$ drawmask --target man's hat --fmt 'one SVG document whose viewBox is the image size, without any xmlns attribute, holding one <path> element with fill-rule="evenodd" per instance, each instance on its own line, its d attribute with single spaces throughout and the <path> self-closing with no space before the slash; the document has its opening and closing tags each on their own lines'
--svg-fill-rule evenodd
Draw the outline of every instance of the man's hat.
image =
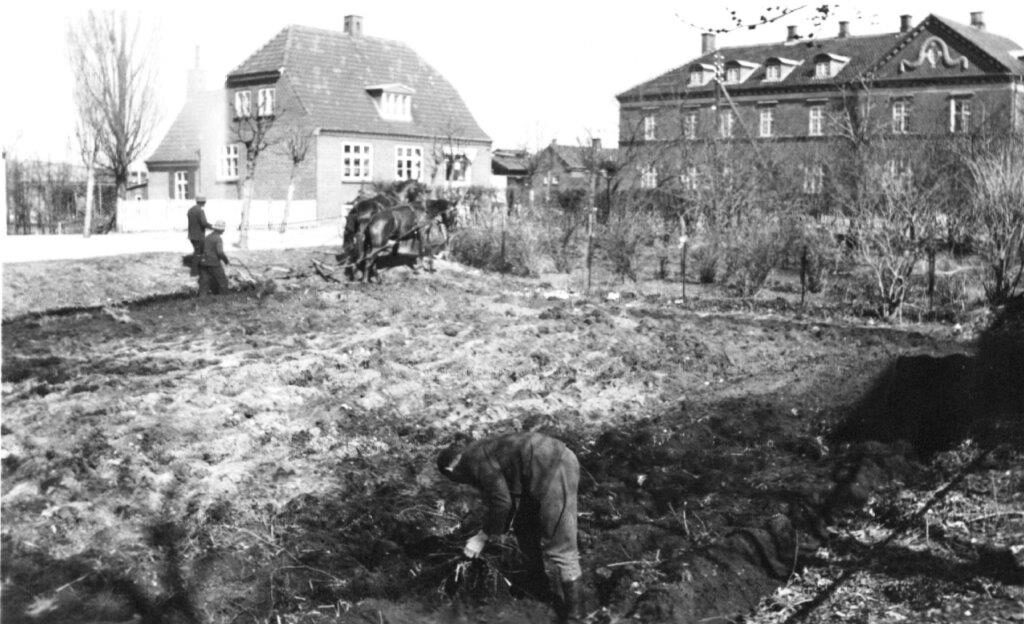
<svg viewBox="0 0 1024 624">
<path fill-rule="evenodd" d="M 219 231 L 223 232 L 226 228 L 226 224 L 223 219 L 219 219 L 213 223 L 213 229 Z"/>
<path fill-rule="evenodd" d="M 206 203 L 206 197 L 202 195 L 197 195 L 194 200 L 198 203 Z"/>
</svg>

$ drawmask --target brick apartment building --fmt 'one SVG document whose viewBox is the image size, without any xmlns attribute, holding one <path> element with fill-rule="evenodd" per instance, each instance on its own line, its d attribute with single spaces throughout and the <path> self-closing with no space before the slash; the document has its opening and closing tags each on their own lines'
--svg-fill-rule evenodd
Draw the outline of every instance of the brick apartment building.
<svg viewBox="0 0 1024 624">
<path fill-rule="evenodd" d="M 289 25 L 227 75 L 224 88 L 210 91 L 192 88 L 183 109 L 147 163 L 150 173 L 149 196 L 151 200 L 190 200 L 200 193 L 211 199 L 239 199 L 241 182 L 245 175 L 245 148 L 237 139 L 238 122 L 259 118 L 275 118 L 271 131 L 279 137 L 294 130 L 312 135 L 312 142 L 297 171 L 293 200 L 315 200 L 317 219 L 337 218 L 362 188 L 373 182 L 415 178 L 431 184 L 487 185 L 491 172 L 491 142 L 450 82 L 402 42 L 363 35 L 361 16 L 347 15 L 343 32 Z M 253 198 L 260 200 L 280 200 L 287 195 L 293 163 L 282 141 L 259 156 Z"/>
<path fill-rule="evenodd" d="M 825 176 L 822 154 L 844 130 L 840 124 L 853 110 L 896 140 L 990 132 L 1021 131 L 1024 126 L 1024 49 L 1017 43 L 988 31 L 979 11 L 965 25 L 933 14 L 914 26 L 909 15 L 900 16 L 898 32 L 861 36 L 851 34 L 848 22 L 840 22 L 837 34 L 829 38 L 804 38 L 790 25 L 785 41 L 717 49 L 714 34 L 702 34 L 702 56 L 618 95 L 620 106 L 620 144 L 628 182 L 644 188 L 693 183 L 692 156 L 713 138 L 716 145 L 751 151 L 780 150 L 803 171 L 804 193 L 819 193 Z"/>
</svg>

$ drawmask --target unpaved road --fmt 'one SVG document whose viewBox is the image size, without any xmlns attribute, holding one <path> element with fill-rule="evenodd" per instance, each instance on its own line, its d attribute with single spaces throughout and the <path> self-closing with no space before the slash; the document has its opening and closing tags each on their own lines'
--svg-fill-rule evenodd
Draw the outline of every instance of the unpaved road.
<svg viewBox="0 0 1024 624">
<path fill-rule="evenodd" d="M 460 533 L 471 529 L 474 494 L 438 479 L 432 456 L 454 437 L 530 428 L 561 435 L 578 453 L 586 472 L 582 493 L 581 545 L 591 610 L 607 621 L 626 615 L 643 592 L 681 579 L 677 563 L 726 540 L 735 527 L 759 527 L 776 515 L 822 499 L 833 489 L 838 452 L 824 440 L 881 371 L 900 355 L 967 353 L 971 346 L 940 327 L 899 329 L 770 312 L 722 312 L 710 303 L 686 310 L 665 300 L 624 299 L 613 303 L 549 300 L 538 281 L 508 279 L 447 265 L 434 275 L 393 269 L 385 286 L 332 284 L 298 273 L 268 298 L 242 292 L 198 305 L 194 299 L 173 299 L 115 311 L 23 318 L 3 326 L 3 617 L 41 622 L 66 621 L 70 614 L 97 621 L 124 621 L 138 613 L 152 621 L 443 621 L 454 616 L 485 621 L 539 621 L 547 611 L 533 600 L 508 600 L 491 568 L 460 585 L 450 582 Z M 859 608 L 856 621 L 934 621 L 957 576 L 931 577 L 932 563 L 890 579 L 873 583 L 876 599 Z M 977 617 L 954 615 L 978 623 L 1011 612 L 1020 593 L 1011 576 L 978 577 L 978 554 L 943 547 L 952 567 L 966 579 L 984 578 L 964 591 Z M 789 609 L 766 601 L 794 570 L 788 570 L 694 599 L 699 615 L 730 617 L 760 606 L 764 622 Z M 822 585 L 872 537 L 866 533 L 837 551 L 822 548 L 803 576 Z M 929 491 L 940 475 L 879 462 L 906 492 Z M 1023 494 L 1021 475 L 994 464 L 1005 497 L 995 502 L 1009 505 Z M 841 594 L 819 617 L 834 617 L 851 598 Z M 514 566 L 515 555 L 495 549 L 492 564 Z M 451 601 L 444 588 L 468 600 Z"/>
</svg>

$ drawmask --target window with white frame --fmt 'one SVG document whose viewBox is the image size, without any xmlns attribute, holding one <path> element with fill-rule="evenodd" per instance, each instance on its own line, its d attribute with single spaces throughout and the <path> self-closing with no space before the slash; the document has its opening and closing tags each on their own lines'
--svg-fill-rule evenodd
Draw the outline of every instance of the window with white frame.
<svg viewBox="0 0 1024 624">
<path fill-rule="evenodd" d="M 445 154 L 445 180 L 451 182 L 466 182 L 470 167 L 470 160 L 465 154 Z"/>
<path fill-rule="evenodd" d="M 733 136 L 733 132 L 735 116 L 732 110 L 720 111 L 719 118 L 719 133 L 722 138 L 729 138 Z"/>
<path fill-rule="evenodd" d="M 245 118 L 251 116 L 251 91 L 246 90 L 235 91 L 234 98 L 234 116 L 237 118 Z"/>
<path fill-rule="evenodd" d="M 821 104 L 810 105 L 808 112 L 808 136 L 822 136 L 824 133 L 824 113 L 825 107 Z"/>
<path fill-rule="evenodd" d="M 657 170 L 656 166 L 652 164 L 644 165 L 641 171 L 641 188 L 648 189 L 653 189 L 657 187 Z"/>
<path fill-rule="evenodd" d="M 892 132 L 896 134 L 907 134 L 910 130 L 910 103 L 906 100 L 897 100 L 892 103 L 891 111 L 892 113 Z"/>
<path fill-rule="evenodd" d="M 830 71 L 830 59 L 818 59 L 815 63 L 814 77 L 817 79 L 829 78 L 831 74 Z"/>
<path fill-rule="evenodd" d="M 765 81 L 780 81 L 782 78 L 782 67 L 780 62 L 773 62 L 766 65 L 766 70 Z"/>
<path fill-rule="evenodd" d="M 398 146 L 396 149 L 396 178 L 399 180 L 420 180 L 421 176 L 423 159 L 423 151 L 421 147 L 405 146 Z"/>
<path fill-rule="evenodd" d="M 238 145 L 227 145 L 223 148 L 221 160 L 219 160 L 218 177 L 219 179 L 228 181 L 233 180 L 237 180 L 239 176 L 239 149 Z"/>
<path fill-rule="evenodd" d="M 695 66 L 690 69 L 689 76 L 689 86 L 700 86 L 705 84 L 704 76 L 704 72 L 703 68 L 699 66 Z"/>
<path fill-rule="evenodd" d="M 684 190 L 694 191 L 698 189 L 698 171 L 696 165 L 689 165 L 680 176 L 680 181 Z"/>
<path fill-rule="evenodd" d="M 955 97 L 950 99 L 949 110 L 949 128 L 951 133 L 969 133 L 971 126 L 972 103 L 970 99 L 965 97 Z"/>
<path fill-rule="evenodd" d="M 911 166 L 909 160 L 903 157 L 889 159 L 886 164 L 886 169 L 884 178 L 884 183 L 888 189 L 894 190 L 900 192 L 905 192 L 909 191 L 913 183 L 913 171 Z"/>
<path fill-rule="evenodd" d="M 276 89 L 271 87 L 272 88 L 262 88 L 258 90 L 258 115 L 261 117 L 267 117 L 275 115 L 275 109 Z"/>
<path fill-rule="evenodd" d="M 774 107 L 767 106 L 759 108 L 759 136 L 763 138 L 774 136 Z"/>
<path fill-rule="evenodd" d="M 696 139 L 697 133 L 698 116 L 696 111 L 690 111 L 683 114 L 683 134 L 685 139 L 691 140 Z"/>
<path fill-rule="evenodd" d="M 372 171 L 372 148 L 370 144 L 345 142 L 342 147 L 342 180 L 367 180 L 371 179 Z"/>
<path fill-rule="evenodd" d="M 656 139 L 656 118 L 652 115 L 645 115 L 643 119 L 644 135 L 644 139 L 650 141 Z"/>
<path fill-rule="evenodd" d="M 381 94 L 381 113 L 383 117 L 392 120 L 411 120 L 411 95 L 402 93 L 390 92 L 386 91 Z"/>
<path fill-rule="evenodd" d="M 803 192 L 806 194 L 815 195 L 822 193 L 824 178 L 824 170 L 823 166 L 819 164 L 804 166 Z"/>
<path fill-rule="evenodd" d="M 190 176 L 188 171 L 174 171 L 174 199 L 179 200 L 184 200 L 189 198 L 189 180 Z"/>
<path fill-rule="evenodd" d="M 741 82 L 742 78 L 742 72 L 740 66 L 730 66 L 726 68 L 725 76 L 725 80 L 727 84 L 737 84 Z"/>
</svg>

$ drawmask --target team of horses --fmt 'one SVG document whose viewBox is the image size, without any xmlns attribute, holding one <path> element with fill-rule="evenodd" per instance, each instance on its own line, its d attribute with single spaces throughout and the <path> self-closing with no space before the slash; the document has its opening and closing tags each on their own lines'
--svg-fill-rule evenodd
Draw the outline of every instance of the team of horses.
<svg viewBox="0 0 1024 624">
<path fill-rule="evenodd" d="M 347 261 L 346 274 L 349 280 L 354 280 L 357 272 L 361 274 L 361 281 L 365 282 L 375 278 L 382 281 L 376 265 L 389 249 L 392 262 L 399 259 L 399 245 L 407 241 L 414 245 L 416 252 L 414 259 L 402 262 L 417 271 L 416 261 L 426 259 L 428 271 L 433 271 L 433 252 L 428 248 L 432 231 L 439 227 L 444 238 L 444 249 L 448 247 L 450 232 L 456 228 L 458 199 L 426 199 L 423 185 L 415 181 L 406 181 L 387 190 L 356 200 L 346 219 L 343 235 L 343 249 L 340 258 Z"/>
</svg>

